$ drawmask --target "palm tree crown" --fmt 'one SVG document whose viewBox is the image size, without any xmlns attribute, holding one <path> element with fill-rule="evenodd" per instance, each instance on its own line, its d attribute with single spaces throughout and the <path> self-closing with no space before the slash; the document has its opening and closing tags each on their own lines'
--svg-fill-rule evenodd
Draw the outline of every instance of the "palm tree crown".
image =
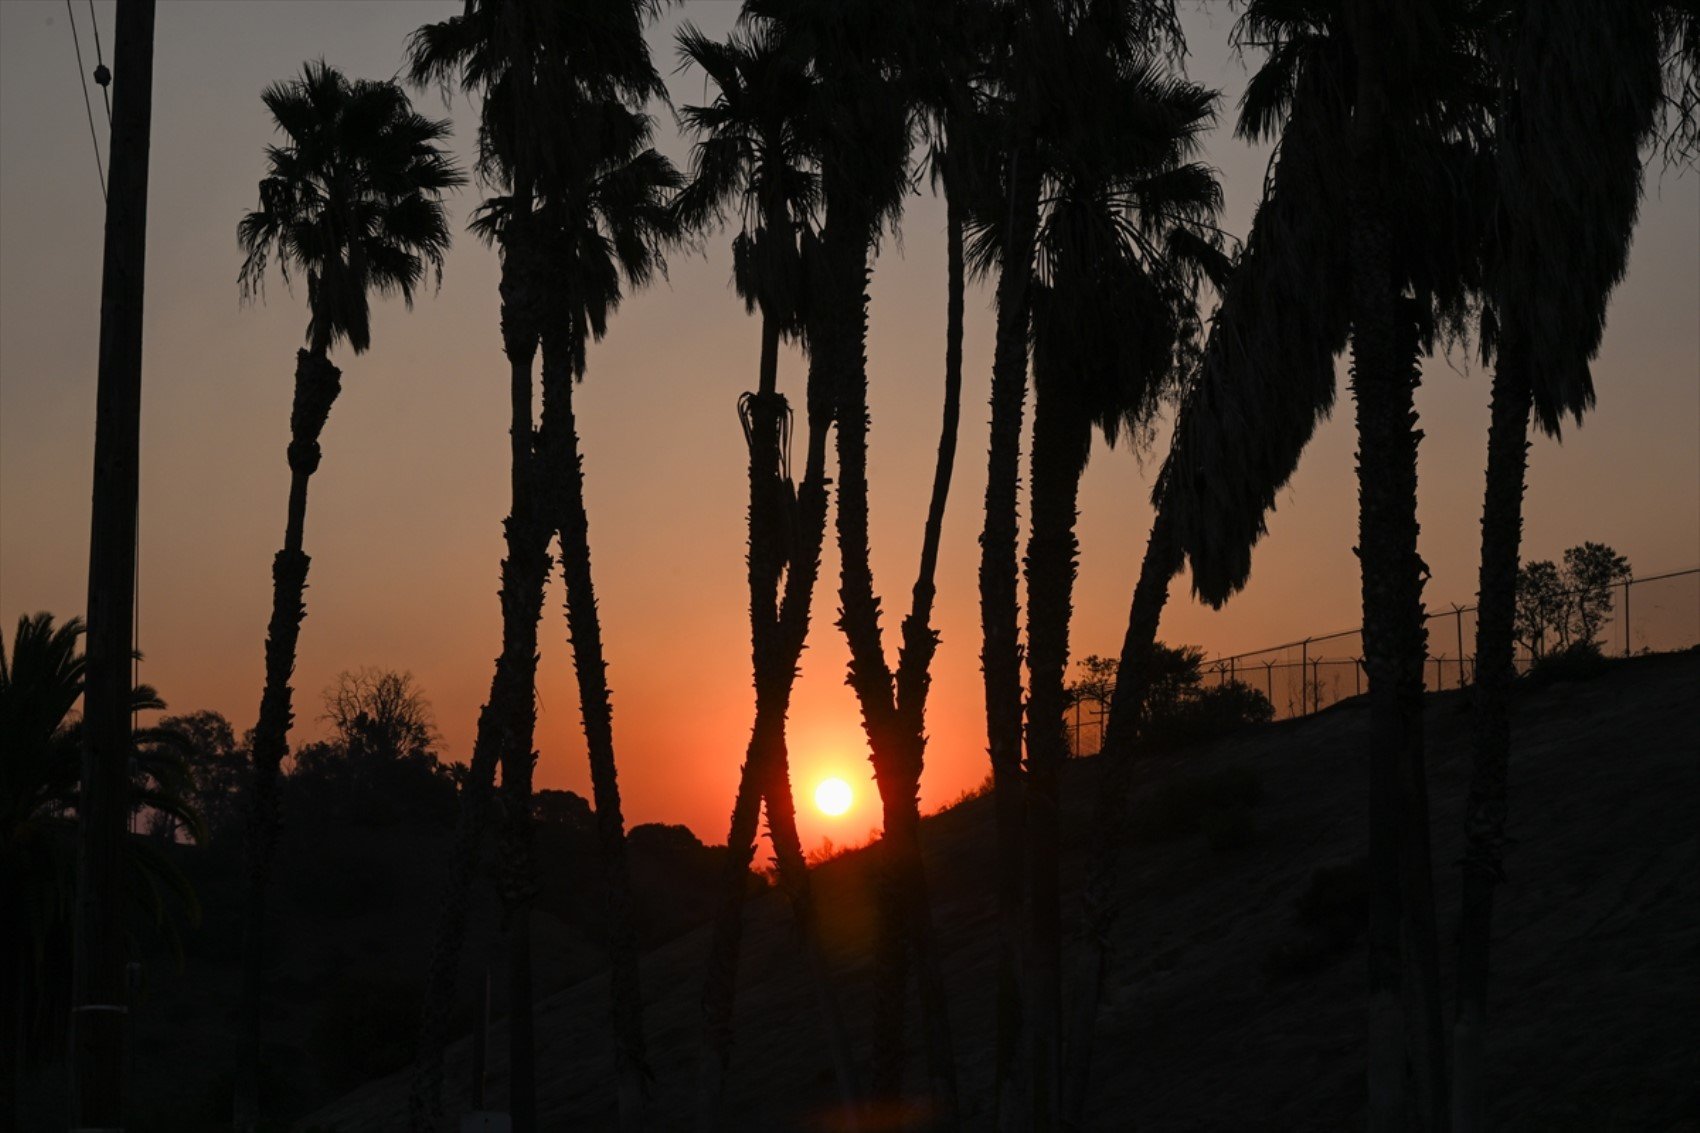
<svg viewBox="0 0 1700 1133">
<path fill-rule="evenodd" d="M 467 0 L 462 14 L 420 28 L 409 41 L 409 79 L 417 85 L 435 84 L 447 91 L 453 82 L 481 97 L 478 173 L 500 188 L 523 195 L 531 192 L 530 177 L 545 177 L 556 160 L 571 160 L 551 127 L 570 116 L 573 106 L 585 98 L 615 98 L 637 106 L 652 96 L 665 98 L 665 87 L 651 60 L 643 35 L 644 21 L 654 5 L 626 0 L 579 0 L 571 5 L 537 0 Z"/>
<path fill-rule="evenodd" d="M 561 157 L 538 183 L 537 214 L 554 317 L 564 319 L 571 332 L 574 374 L 583 377 L 587 341 L 602 338 L 627 289 L 641 288 L 666 271 L 664 251 L 679 230 L 672 198 L 685 180 L 671 162 L 651 146 L 654 119 L 615 97 L 584 102 L 556 126 Z M 513 198 L 496 196 L 484 204 L 472 223 L 474 233 L 497 242 L 513 215 Z"/>
<path fill-rule="evenodd" d="M 415 113 L 405 92 L 392 81 L 351 80 L 322 60 L 306 64 L 299 78 L 271 85 L 261 95 L 285 141 L 267 148 L 268 172 L 259 185 L 260 207 L 244 216 L 237 233 L 246 257 L 239 277 L 245 297 L 261 294 L 265 272 L 274 257 L 287 284 L 293 270 L 306 274 L 310 315 L 306 338 L 319 353 L 345 338 L 357 354 L 370 346 L 369 293 L 399 294 L 408 305 L 430 270 L 440 279 L 450 236 L 442 200 L 444 192 L 464 183 L 465 177 L 439 143 L 449 136 L 450 124 Z"/>
<path fill-rule="evenodd" d="M 1191 370 L 1198 336 L 1197 290 L 1207 273 L 1221 279 L 1228 266 L 1213 224 L 1223 199 L 1213 170 L 1190 159 L 1214 118 L 1215 93 L 1167 75 L 1146 59 L 1124 61 L 1083 55 L 1080 70 L 1103 72 L 1082 85 L 1081 110 L 1050 148 L 1052 171 L 1038 229 L 1033 321 L 1034 379 L 1041 398 L 1064 400 L 1113 444 L 1124 430 L 1135 434 L 1148 427 L 1164 400 Z M 1076 473 L 1086 464 L 1089 433 L 1081 431 Z"/>
<path fill-rule="evenodd" d="M 801 63 L 768 25 L 738 30 L 724 42 L 713 41 L 688 23 L 677 36 L 681 55 L 704 72 L 719 92 L 710 105 L 681 107 L 683 122 L 700 137 L 693 150 L 691 180 L 675 202 L 682 227 L 701 228 L 734 212 L 740 227 L 733 244 L 734 284 L 752 314 L 758 306 L 768 315 L 780 319 L 786 334 L 800 330 L 802 274 L 799 235 L 812 224 L 820 201 L 820 181 L 797 114 L 809 90 L 809 79 Z"/>
</svg>

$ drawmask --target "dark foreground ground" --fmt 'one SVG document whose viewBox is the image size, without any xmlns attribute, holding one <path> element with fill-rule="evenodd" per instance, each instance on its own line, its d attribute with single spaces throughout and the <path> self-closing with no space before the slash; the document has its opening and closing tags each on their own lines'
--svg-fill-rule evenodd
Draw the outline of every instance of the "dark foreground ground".
<svg viewBox="0 0 1700 1133">
<path fill-rule="evenodd" d="M 1351 700 L 1318 715 L 1147 761 L 1133 800 L 1141 830 L 1129 852 L 1124 916 L 1093 1069 L 1092 1128 L 1162 1131 L 1346 1130 L 1361 1126 L 1365 1014 L 1358 861 L 1366 841 L 1365 707 Z M 1497 1131 L 1700 1130 L 1700 656 L 1693 653 L 1614 662 L 1595 678 L 1522 690 L 1515 717 L 1510 875 L 1497 912 L 1487 1078 Z M 745 1130 L 830 1129 L 833 1085 L 793 936 L 782 902 L 770 893 L 750 908 L 726 1128 Z M 991 799 L 979 797 L 927 821 L 925 833 L 937 931 L 945 956 L 968 1129 L 988 1127 L 995 924 Z M 539 1103 L 545 1129 L 602 1129 L 612 1124 L 607 981 L 598 975 L 552 994 L 538 1003 Z M 708 933 L 699 928 L 647 953 L 643 969 L 649 1049 L 656 1072 L 650 1128 L 685 1128 L 697 1055 L 697 1002 Z M 1429 699 L 1432 814 L 1443 943 L 1450 976 L 1471 720 L 1464 695 L 1450 692 Z M 816 871 L 825 929 L 860 1050 L 871 1031 L 867 854 L 850 854 Z M 402 1129 L 406 1073 L 374 1081 L 314 1114 L 300 1127 L 345 1132 Z M 1072 766 L 1066 784 L 1066 910 L 1075 912 L 1096 768 L 1088 759 Z M 466 1107 L 471 1045 L 464 1040 L 451 1051 L 451 1106 Z M 491 1054 L 496 1099 L 507 1088 L 500 1027 Z"/>
</svg>

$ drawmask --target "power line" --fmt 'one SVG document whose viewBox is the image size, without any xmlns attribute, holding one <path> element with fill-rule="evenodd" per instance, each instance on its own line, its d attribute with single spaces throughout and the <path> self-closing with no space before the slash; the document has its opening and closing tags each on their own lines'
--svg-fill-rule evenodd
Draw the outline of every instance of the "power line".
<svg viewBox="0 0 1700 1133">
<path fill-rule="evenodd" d="M 87 80 L 82 59 L 74 12 L 70 0 L 66 0 L 67 13 L 70 20 L 79 77 L 85 104 L 85 109 L 96 161 L 103 199 L 107 198 L 106 178 L 100 155 L 99 143 L 92 114 L 92 105 L 87 89 Z"/>
<path fill-rule="evenodd" d="M 111 122 L 111 109 L 108 88 L 110 80 L 110 70 L 105 66 L 93 0 L 88 0 L 90 19 L 97 51 L 97 67 L 94 73 L 95 80 L 101 88 L 109 127 Z"/>
</svg>

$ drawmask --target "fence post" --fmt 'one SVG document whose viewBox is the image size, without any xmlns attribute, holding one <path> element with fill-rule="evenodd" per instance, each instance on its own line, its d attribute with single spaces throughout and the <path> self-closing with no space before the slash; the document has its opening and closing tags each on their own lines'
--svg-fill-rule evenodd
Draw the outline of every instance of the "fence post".
<svg viewBox="0 0 1700 1133">
<path fill-rule="evenodd" d="M 1274 706 L 1272 682 L 1272 673 L 1274 665 L 1273 661 L 1265 662 L 1266 672 L 1266 690 L 1271 706 Z"/>
<path fill-rule="evenodd" d="M 1630 656 L 1632 651 L 1631 636 L 1630 590 L 1633 580 L 1627 578 L 1623 584 L 1624 592 L 1623 617 L 1624 625 L 1624 656 Z"/>
<path fill-rule="evenodd" d="M 1462 618 L 1463 607 L 1454 606 L 1455 613 L 1457 636 L 1457 644 L 1459 667 L 1459 677 L 1458 682 L 1459 688 L 1464 688 L 1466 683 L 1465 678 L 1464 653 Z"/>
<path fill-rule="evenodd" d="M 1301 645 L 1301 656 L 1300 716 L 1306 714 L 1306 686 L 1308 682 L 1308 651 L 1309 637 Z"/>
</svg>

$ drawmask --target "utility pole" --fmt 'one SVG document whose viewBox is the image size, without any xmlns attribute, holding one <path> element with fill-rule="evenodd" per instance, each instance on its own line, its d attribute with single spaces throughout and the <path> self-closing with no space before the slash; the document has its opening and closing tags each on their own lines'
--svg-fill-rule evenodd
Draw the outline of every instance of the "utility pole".
<svg viewBox="0 0 1700 1133">
<path fill-rule="evenodd" d="M 82 779 L 78 806 L 79 846 L 71 1033 L 72 1130 L 123 1130 L 125 1116 L 124 1077 L 128 1003 L 124 913 L 128 904 L 124 860 L 128 807 L 128 765 L 131 752 L 131 657 L 133 650 L 144 280 L 155 0 L 121 0 L 117 3 L 112 118 L 102 284 L 88 602 Z"/>
</svg>

